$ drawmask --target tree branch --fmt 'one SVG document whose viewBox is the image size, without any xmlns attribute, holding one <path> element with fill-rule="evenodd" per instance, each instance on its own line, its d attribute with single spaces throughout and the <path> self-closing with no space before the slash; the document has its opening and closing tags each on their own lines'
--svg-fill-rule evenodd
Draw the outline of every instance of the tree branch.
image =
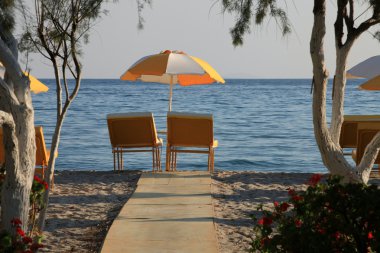
<svg viewBox="0 0 380 253">
<path fill-rule="evenodd" d="M 380 132 L 378 132 L 367 146 L 365 149 L 363 156 L 357 168 L 358 171 L 360 175 L 361 173 L 362 178 L 365 179 L 365 183 L 369 179 L 370 173 L 378 155 L 380 146 Z"/>
<path fill-rule="evenodd" d="M 336 2 L 338 2 L 337 12 L 337 16 L 336 20 L 334 24 L 335 36 L 336 45 L 339 49 L 340 48 L 343 46 L 344 26 L 344 20 L 348 19 L 347 18 L 347 8 L 348 0 L 341 0 Z"/>
<path fill-rule="evenodd" d="M 375 25 L 380 24 L 380 17 L 372 17 L 360 24 L 358 28 L 354 30 L 353 35 L 355 38 L 359 37 L 362 33 L 366 31 L 370 28 Z"/>
</svg>

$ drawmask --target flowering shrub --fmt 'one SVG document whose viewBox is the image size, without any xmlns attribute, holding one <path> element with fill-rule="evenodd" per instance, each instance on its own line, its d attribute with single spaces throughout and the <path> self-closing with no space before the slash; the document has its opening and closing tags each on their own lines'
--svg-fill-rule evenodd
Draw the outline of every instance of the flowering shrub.
<svg viewBox="0 0 380 253">
<path fill-rule="evenodd" d="M 48 184 L 37 176 L 34 176 L 30 197 L 30 204 L 29 219 L 29 223 L 30 231 L 31 235 L 38 234 L 38 233 L 35 229 L 37 220 L 37 216 L 40 211 L 44 208 L 45 204 L 43 200 L 43 196 L 44 192 L 48 189 Z"/>
<path fill-rule="evenodd" d="M 37 250 L 43 247 L 41 243 L 41 237 L 34 239 L 36 240 L 34 243 L 32 238 L 26 235 L 26 234 L 21 227 L 22 223 L 20 219 L 14 218 L 11 222 L 12 226 L 14 229 L 15 235 L 12 235 L 6 232 L 0 233 L 0 252 L 7 253 L 33 253 L 39 251 Z"/>
<path fill-rule="evenodd" d="M 29 217 L 28 232 L 25 232 L 22 228 L 22 223 L 20 219 L 16 218 L 12 219 L 11 224 L 14 229 L 13 234 L 5 231 L 0 234 L 0 252 L 3 253 L 31 253 L 36 252 L 44 246 L 41 244 L 42 238 L 40 231 L 36 231 L 36 227 L 37 217 L 40 210 L 44 207 L 43 196 L 44 191 L 48 189 L 48 184 L 37 176 L 34 176 L 30 197 L 30 206 Z"/>
<path fill-rule="evenodd" d="M 263 210 L 262 205 L 258 209 L 262 214 L 261 218 L 253 217 L 255 224 L 254 229 L 255 235 L 251 245 L 251 252 L 306 252 L 310 253 L 329 252 L 380 252 L 380 189 L 376 186 L 367 186 L 363 184 L 341 184 L 339 176 L 330 177 L 325 184 L 320 183 L 321 175 L 314 175 L 308 182 L 309 186 L 306 191 L 297 192 L 289 188 L 289 202 L 274 202 L 274 211 Z"/>
</svg>

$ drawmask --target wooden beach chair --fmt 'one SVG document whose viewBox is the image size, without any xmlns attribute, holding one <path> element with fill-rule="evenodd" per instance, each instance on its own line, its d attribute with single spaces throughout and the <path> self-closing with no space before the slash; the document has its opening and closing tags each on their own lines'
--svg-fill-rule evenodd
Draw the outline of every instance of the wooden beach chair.
<svg viewBox="0 0 380 253">
<path fill-rule="evenodd" d="M 114 170 L 123 170 L 123 153 L 134 152 L 152 152 L 153 162 L 153 172 L 157 171 L 161 171 L 161 157 L 162 139 L 158 138 L 154 120 L 152 112 L 136 112 L 132 113 L 107 114 L 107 121 L 114 162 Z"/>
<path fill-rule="evenodd" d="M 380 115 L 345 115 L 344 117 L 344 121 L 342 125 L 340 139 L 340 144 L 341 148 L 356 148 L 357 146 L 357 141 L 358 126 L 361 124 L 371 122 L 380 122 Z"/>
<path fill-rule="evenodd" d="M 168 112 L 167 117 L 167 142 L 166 165 L 166 171 L 175 171 L 176 167 L 177 153 L 203 153 L 208 154 L 208 171 L 213 172 L 214 170 L 214 150 L 218 145 L 218 141 L 214 140 L 213 131 L 213 119 L 211 114 L 198 114 L 190 113 Z"/>
<path fill-rule="evenodd" d="M 359 126 L 358 124 L 357 139 L 357 149 L 353 151 L 353 155 L 352 156 L 356 163 L 356 165 L 358 165 L 364 155 L 365 150 L 367 146 L 372 140 L 376 134 L 380 131 L 380 122 L 369 122 L 365 123 L 361 123 Z M 380 176 L 380 155 L 378 155 L 375 161 L 375 163 L 378 167 L 373 169 L 372 172 L 371 176 L 375 176 L 375 172 L 377 169 L 378 175 L 376 176 Z"/>
<path fill-rule="evenodd" d="M 50 150 L 46 148 L 45 139 L 44 141 L 43 127 L 41 126 L 35 126 L 35 132 L 36 152 L 36 169 L 35 173 L 39 175 L 44 179 L 45 179 L 45 170 L 47 169 L 50 155 Z M 59 156 L 56 152 L 55 157 Z"/>
<path fill-rule="evenodd" d="M 35 133 L 36 151 L 35 166 L 36 166 L 35 170 L 35 174 L 39 176 L 43 179 L 45 179 L 45 172 L 47 168 L 49 160 L 50 154 L 50 150 L 46 149 L 46 145 L 45 143 L 43 131 L 43 127 L 41 126 L 35 126 Z M 2 128 L 0 128 L 0 138 L 1 142 L 0 149 L 0 164 L 3 164 L 5 159 L 3 140 L 3 135 Z M 57 158 L 58 154 L 58 153 L 54 154 Z"/>
</svg>

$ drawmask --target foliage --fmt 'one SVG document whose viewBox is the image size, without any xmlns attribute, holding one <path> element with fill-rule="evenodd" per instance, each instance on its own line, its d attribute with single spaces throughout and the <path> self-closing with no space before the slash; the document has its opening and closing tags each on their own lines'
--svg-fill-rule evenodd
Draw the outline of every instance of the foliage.
<svg viewBox="0 0 380 253">
<path fill-rule="evenodd" d="M 251 18 L 254 17 L 256 25 L 261 25 L 268 16 L 274 19 L 281 30 L 283 35 L 290 33 L 291 29 L 289 21 L 286 13 L 283 8 L 277 6 L 277 0 L 221 0 L 224 12 L 233 13 L 236 15 L 236 22 L 234 26 L 230 31 L 233 41 L 233 45 L 237 46 L 243 44 L 243 38 L 246 33 L 250 33 L 251 22 Z"/>
<path fill-rule="evenodd" d="M 30 203 L 29 222 L 30 234 L 33 235 L 39 235 L 39 231 L 37 231 L 36 226 L 37 218 L 39 213 L 45 206 L 43 195 L 44 193 L 48 188 L 48 184 L 37 176 L 34 176 L 34 178 L 31 192 L 30 197 Z"/>
<path fill-rule="evenodd" d="M 36 229 L 36 219 L 38 214 L 44 206 L 43 197 L 43 193 L 49 188 L 46 182 L 38 177 L 39 176 L 34 176 L 30 197 L 29 226 L 29 232 L 23 231 L 21 227 L 22 223 L 20 219 L 14 218 L 11 222 L 14 229 L 13 234 L 8 232 L 4 231 L 0 234 L 0 252 L 8 253 L 19 252 L 37 252 L 38 249 L 44 247 L 41 243 L 42 239 L 41 233 Z"/>
<path fill-rule="evenodd" d="M 42 238 L 36 236 L 35 241 L 23 231 L 21 227 L 22 223 L 20 219 L 15 218 L 11 221 L 14 231 L 14 235 L 7 232 L 0 233 L 0 252 L 7 253 L 20 253 L 18 252 L 27 253 L 33 253 L 39 251 L 37 250 L 44 247 L 41 243 Z"/>
<path fill-rule="evenodd" d="M 0 3 L 0 24 L 4 30 L 9 31 L 10 31 L 13 29 L 15 21 L 14 18 L 14 13 L 15 1 L 13 0 L 1 0 Z"/>
<path fill-rule="evenodd" d="M 307 252 L 311 253 L 324 252 L 380 252 L 380 217 L 378 213 L 380 206 L 380 190 L 376 185 L 369 186 L 357 183 L 341 184 L 341 178 L 334 176 L 329 177 L 326 183 L 319 183 L 321 175 L 314 175 L 309 182 L 310 186 L 304 191 L 299 192 L 289 189 L 289 201 L 280 203 L 274 201 L 274 211 L 263 210 L 262 206 L 258 208 L 263 215 L 260 219 L 253 217 L 255 224 L 254 230 L 255 236 L 252 242 L 251 252 Z"/>
<path fill-rule="evenodd" d="M 151 6 L 152 4 L 152 0 L 136 0 L 137 4 L 138 18 L 138 26 L 137 26 L 140 30 L 144 28 L 145 19 L 143 17 L 142 13 L 145 8 L 146 4 L 147 5 Z"/>
<path fill-rule="evenodd" d="M 55 57 L 63 58 L 67 55 L 70 55 L 70 51 L 75 49 L 76 54 L 80 53 L 80 44 L 88 42 L 88 33 L 96 19 L 107 12 L 101 8 L 102 3 L 108 0 L 77 0 L 73 1 L 61 0 L 37 0 L 35 6 L 35 14 L 32 14 L 26 6 L 22 5 L 22 13 L 25 20 L 24 29 L 24 33 L 21 38 L 19 47 L 20 51 L 34 52 L 38 51 L 48 59 Z"/>
</svg>

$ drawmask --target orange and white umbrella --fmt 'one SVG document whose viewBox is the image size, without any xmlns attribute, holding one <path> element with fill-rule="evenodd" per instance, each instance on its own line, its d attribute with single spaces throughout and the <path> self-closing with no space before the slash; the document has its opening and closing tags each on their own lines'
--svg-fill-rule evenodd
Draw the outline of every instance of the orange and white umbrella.
<svg viewBox="0 0 380 253">
<path fill-rule="evenodd" d="M 376 56 L 374 56 L 369 58 L 362 62 L 356 65 L 349 70 L 347 72 L 347 78 L 367 78 L 368 80 L 364 83 L 359 86 L 359 89 L 366 90 L 380 90 L 380 55 Z"/>
<path fill-rule="evenodd" d="M 122 80 L 134 81 L 151 82 L 170 84 L 169 103 L 169 111 L 171 111 L 173 84 L 179 84 L 183 86 L 209 84 L 217 82 L 220 83 L 225 83 L 225 80 L 206 62 L 201 59 L 189 55 L 181 51 L 173 51 L 167 50 L 156 54 L 143 57 L 130 67 L 120 78 Z"/>
</svg>

